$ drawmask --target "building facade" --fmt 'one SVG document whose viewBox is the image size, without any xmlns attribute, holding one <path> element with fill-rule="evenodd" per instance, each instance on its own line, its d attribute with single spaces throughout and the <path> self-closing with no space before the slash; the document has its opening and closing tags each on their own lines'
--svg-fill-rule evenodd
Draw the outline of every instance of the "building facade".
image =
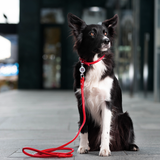
<svg viewBox="0 0 160 160">
<path fill-rule="evenodd" d="M 148 91 L 153 91 L 154 81 L 153 83 L 154 71 L 154 1 L 146 0 L 91 0 L 93 1 L 77 0 L 21 0 L 20 3 L 20 22 L 18 27 L 19 41 L 19 78 L 18 89 L 72 89 L 73 83 L 73 66 L 79 60 L 76 54 L 73 50 L 73 40 L 70 36 L 70 31 L 67 22 L 67 13 L 70 12 L 85 20 L 88 24 L 93 23 L 97 23 L 106 19 L 111 18 L 115 14 L 119 14 L 119 23 L 117 29 L 117 36 L 115 40 L 113 48 L 114 52 L 116 66 L 115 71 L 119 79 L 121 86 L 124 91 L 129 91 L 131 95 L 137 91 L 144 91 L 146 95 Z"/>
</svg>

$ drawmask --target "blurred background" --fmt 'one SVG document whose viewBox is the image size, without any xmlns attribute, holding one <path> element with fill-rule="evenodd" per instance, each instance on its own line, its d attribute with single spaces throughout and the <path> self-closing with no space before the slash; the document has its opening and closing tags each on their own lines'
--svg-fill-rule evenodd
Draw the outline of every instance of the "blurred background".
<svg viewBox="0 0 160 160">
<path fill-rule="evenodd" d="M 160 102 L 160 0 L 0 0 L 0 92 L 2 92 L 14 89 L 33 89 L 54 90 L 63 89 L 71 90 L 73 87 L 73 67 L 78 58 L 76 54 L 73 50 L 73 40 L 70 36 L 70 31 L 67 22 L 67 13 L 70 12 L 81 18 L 88 24 L 101 22 L 114 16 L 114 14 L 118 14 L 119 18 L 119 23 L 116 30 L 117 35 L 112 49 L 115 57 L 115 61 L 116 65 L 115 72 L 120 82 L 122 90 L 132 96 L 137 93 L 142 93 L 147 98 L 149 94 L 153 95 L 155 101 Z"/>
</svg>

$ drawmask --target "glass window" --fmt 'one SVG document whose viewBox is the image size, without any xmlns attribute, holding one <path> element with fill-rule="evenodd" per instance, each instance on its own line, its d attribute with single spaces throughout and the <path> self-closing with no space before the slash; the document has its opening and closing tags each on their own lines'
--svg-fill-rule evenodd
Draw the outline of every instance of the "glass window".
<svg viewBox="0 0 160 160">
<path fill-rule="evenodd" d="M 106 10 L 100 7 L 89 7 L 91 8 L 87 8 L 83 10 L 83 12 L 82 19 L 88 24 L 96 24 L 105 20 L 106 18 Z"/>
<path fill-rule="evenodd" d="M 0 54 L 1 52 L 0 56 L 0 60 L 3 60 L 10 57 L 11 55 L 11 42 L 7 39 L 4 37 L 0 35 L 0 45 L 1 43 L 0 50 Z"/>
<path fill-rule="evenodd" d="M 41 23 L 45 23 L 58 24 L 63 24 L 64 22 L 64 18 L 62 9 L 48 8 L 44 8 L 46 9 L 42 9 L 41 12 Z"/>
<path fill-rule="evenodd" d="M 18 59 L 18 35 L 14 34 L 3 34 L 5 35 L 0 35 L 0 70 L 0 92 L 9 91 L 7 90 L 17 89 L 18 76 L 19 70 L 19 64 L 17 63 Z"/>
<path fill-rule="evenodd" d="M 44 30 L 44 40 L 43 57 L 43 87 L 46 88 L 60 88 L 61 86 L 61 80 L 60 82 L 61 76 L 61 29 L 57 27 L 46 27 Z"/>
<path fill-rule="evenodd" d="M 123 10 L 121 16 L 121 22 L 119 25 L 119 38 L 118 36 L 119 44 L 115 43 L 116 45 L 120 45 L 118 47 L 116 46 L 114 47 L 119 49 L 117 51 L 115 48 L 115 55 L 116 69 L 116 73 L 118 73 L 118 77 L 120 82 L 121 82 L 121 86 L 123 89 L 124 90 L 129 90 L 131 83 L 134 77 L 134 73 L 133 58 L 133 21 L 133 14 L 131 10 Z"/>
<path fill-rule="evenodd" d="M 19 0 L 0 0 L 0 23 L 10 23 L 15 24 L 19 23 Z"/>
</svg>

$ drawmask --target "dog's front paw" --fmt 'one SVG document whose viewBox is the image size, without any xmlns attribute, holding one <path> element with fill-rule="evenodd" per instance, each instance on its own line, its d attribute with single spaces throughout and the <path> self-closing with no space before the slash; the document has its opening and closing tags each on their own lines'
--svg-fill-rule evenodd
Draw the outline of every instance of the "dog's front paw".
<svg viewBox="0 0 160 160">
<path fill-rule="evenodd" d="M 101 148 L 99 154 L 99 156 L 110 156 L 111 155 L 111 151 L 107 148 Z"/>
<path fill-rule="evenodd" d="M 78 150 L 76 151 L 80 154 L 84 154 L 88 153 L 89 149 L 90 150 L 89 146 L 79 146 Z"/>
</svg>

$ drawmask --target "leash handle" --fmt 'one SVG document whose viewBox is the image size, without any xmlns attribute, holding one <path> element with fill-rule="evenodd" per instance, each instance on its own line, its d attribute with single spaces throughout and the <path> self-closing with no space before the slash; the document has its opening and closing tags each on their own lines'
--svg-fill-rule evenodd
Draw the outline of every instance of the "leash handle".
<svg viewBox="0 0 160 160">
<path fill-rule="evenodd" d="M 82 104 L 83 118 L 84 116 L 83 121 L 83 122 L 77 134 L 72 140 L 67 143 L 60 146 L 56 148 L 52 148 L 43 150 L 40 150 L 29 147 L 24 147 L 22 150 L 22 152 L 28 156 L 32 157 L 41 158 L 57 157 L 60 158 L 72 157 L 73 155 L 74 149 L 72 148 L 68 148 L 64 146 L 66 146 L 73 142 L 78 136 L 80 133 L 86 121 L 85 106 L 85 102 L 83 90 L 84 90 L 84 76 L 81 76 L 80 82 L 81 88 L 81 92 Z M 65 153 L 61 152 L 53 152 L 58 150 L 70 150 L 70 151 L 66 153 L 65 151 Z M 25 151 L 26 150 L 37 152 L 35 154 L 31 154 Z"/>
</svg>

